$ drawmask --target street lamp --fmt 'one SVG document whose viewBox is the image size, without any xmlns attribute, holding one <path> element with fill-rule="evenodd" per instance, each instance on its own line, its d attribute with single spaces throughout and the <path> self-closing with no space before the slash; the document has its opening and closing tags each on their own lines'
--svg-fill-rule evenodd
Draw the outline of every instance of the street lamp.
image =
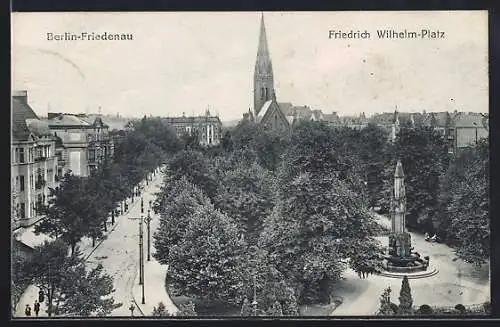
<svg viewBox="0 0 500 327">
<path fill-rule="evenodd" d="M 475 144 L 477 145 L 478 140 L 478 136 L 477 123 L 475 122 L 473 122 L 473 124 L 475 127 Z"/>
<path fill-rule="evenodd" d="M 255 273 L 253 277 L 254 291 L 253 300 L 252 304 L 254 312 L 254 316 L 257 316 L 257 308 L 256 291 L 256 278 Z"/>
<path fill-rule="evenodd" d="M 146 219 L 147 225 L 147 238 L 148 236 L 147 243 L 147 261 L 150 261 L 150 220 L 151 222 L 150 210 L 148 210 L 148 215 Z"/>
<path fill-rule="evenodd" d="M 140 258 L 140 282 L 142 286 L 142 304 L 145 304 L 144 285 L 144 262 L 143 241 L 143 219 L 142 215 L 139 222 L 140 228 L 140 239 L 139 237 L 140 244 L 139 242 L 140 252 L 139 256 Z"/>
</svg>

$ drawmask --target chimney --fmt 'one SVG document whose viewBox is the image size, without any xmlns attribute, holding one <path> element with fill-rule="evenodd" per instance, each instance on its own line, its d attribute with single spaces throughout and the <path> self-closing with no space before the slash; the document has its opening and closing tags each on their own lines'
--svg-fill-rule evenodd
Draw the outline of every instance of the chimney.
<svg viewBox="0 0 500 327">
<path fill-rule="evenodd" d="M 12 97 L 25 104 L 27 104 L 28 103 L 27 98 L 27 90 L 14 90 L 12 94 Z"/>
</svg>

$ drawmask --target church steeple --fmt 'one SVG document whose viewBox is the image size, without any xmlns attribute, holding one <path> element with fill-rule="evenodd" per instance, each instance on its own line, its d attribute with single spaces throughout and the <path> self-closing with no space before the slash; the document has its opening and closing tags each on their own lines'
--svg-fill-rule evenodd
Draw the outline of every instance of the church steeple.
<svg viewBox="0 0 500 327">
<path fill-rule="evenodd" d="M 254 110 L 255 116 L 257 116 L 264 103 L 269 100 L 273 99 L 275 95 L 274 84 L 274 79 L 271 58 L 269 52 L 263 13 L 261 19 L 259 41 L 257 55 L 254 73 Z"/>
</svg>

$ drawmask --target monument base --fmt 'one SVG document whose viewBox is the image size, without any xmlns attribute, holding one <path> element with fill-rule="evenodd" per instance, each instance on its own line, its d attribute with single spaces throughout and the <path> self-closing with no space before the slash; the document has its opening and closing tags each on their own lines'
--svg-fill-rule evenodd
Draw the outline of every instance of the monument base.
<svg viewBox="0 0 500 327">
<path fill-rule="evenodd" d="M 381 271 L 378 275 L 391 278 L 398 278 L 402 279 L 405 275 L 408 279 L 414 279 L 425 278 L 430 277 L 435 275 L 439 272 L 437 268 L 432 266 L 425 269 L 427 270 L 413 272 L 411 273 L 398 272 L 388 271 Z"/>
</svg>

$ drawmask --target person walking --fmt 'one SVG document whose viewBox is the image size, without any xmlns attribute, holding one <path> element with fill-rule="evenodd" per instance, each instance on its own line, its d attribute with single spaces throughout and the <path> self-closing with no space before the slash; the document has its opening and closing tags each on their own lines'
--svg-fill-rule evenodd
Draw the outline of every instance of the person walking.
<svg viewBox="0 0 500 327">
<path fill-rule="evenodd" d="M 27 304 L 25 310 L 25 315 L 27 316 L 31 316 L 31 306 L 30 308 L 29 304 Z"/>
<path fill-rule="evenodd" d="M 35 316 L 38 317 L 40 309 L 40 303 L 36 300 L 35 299 L 34 308 Z"/>
</svg>

